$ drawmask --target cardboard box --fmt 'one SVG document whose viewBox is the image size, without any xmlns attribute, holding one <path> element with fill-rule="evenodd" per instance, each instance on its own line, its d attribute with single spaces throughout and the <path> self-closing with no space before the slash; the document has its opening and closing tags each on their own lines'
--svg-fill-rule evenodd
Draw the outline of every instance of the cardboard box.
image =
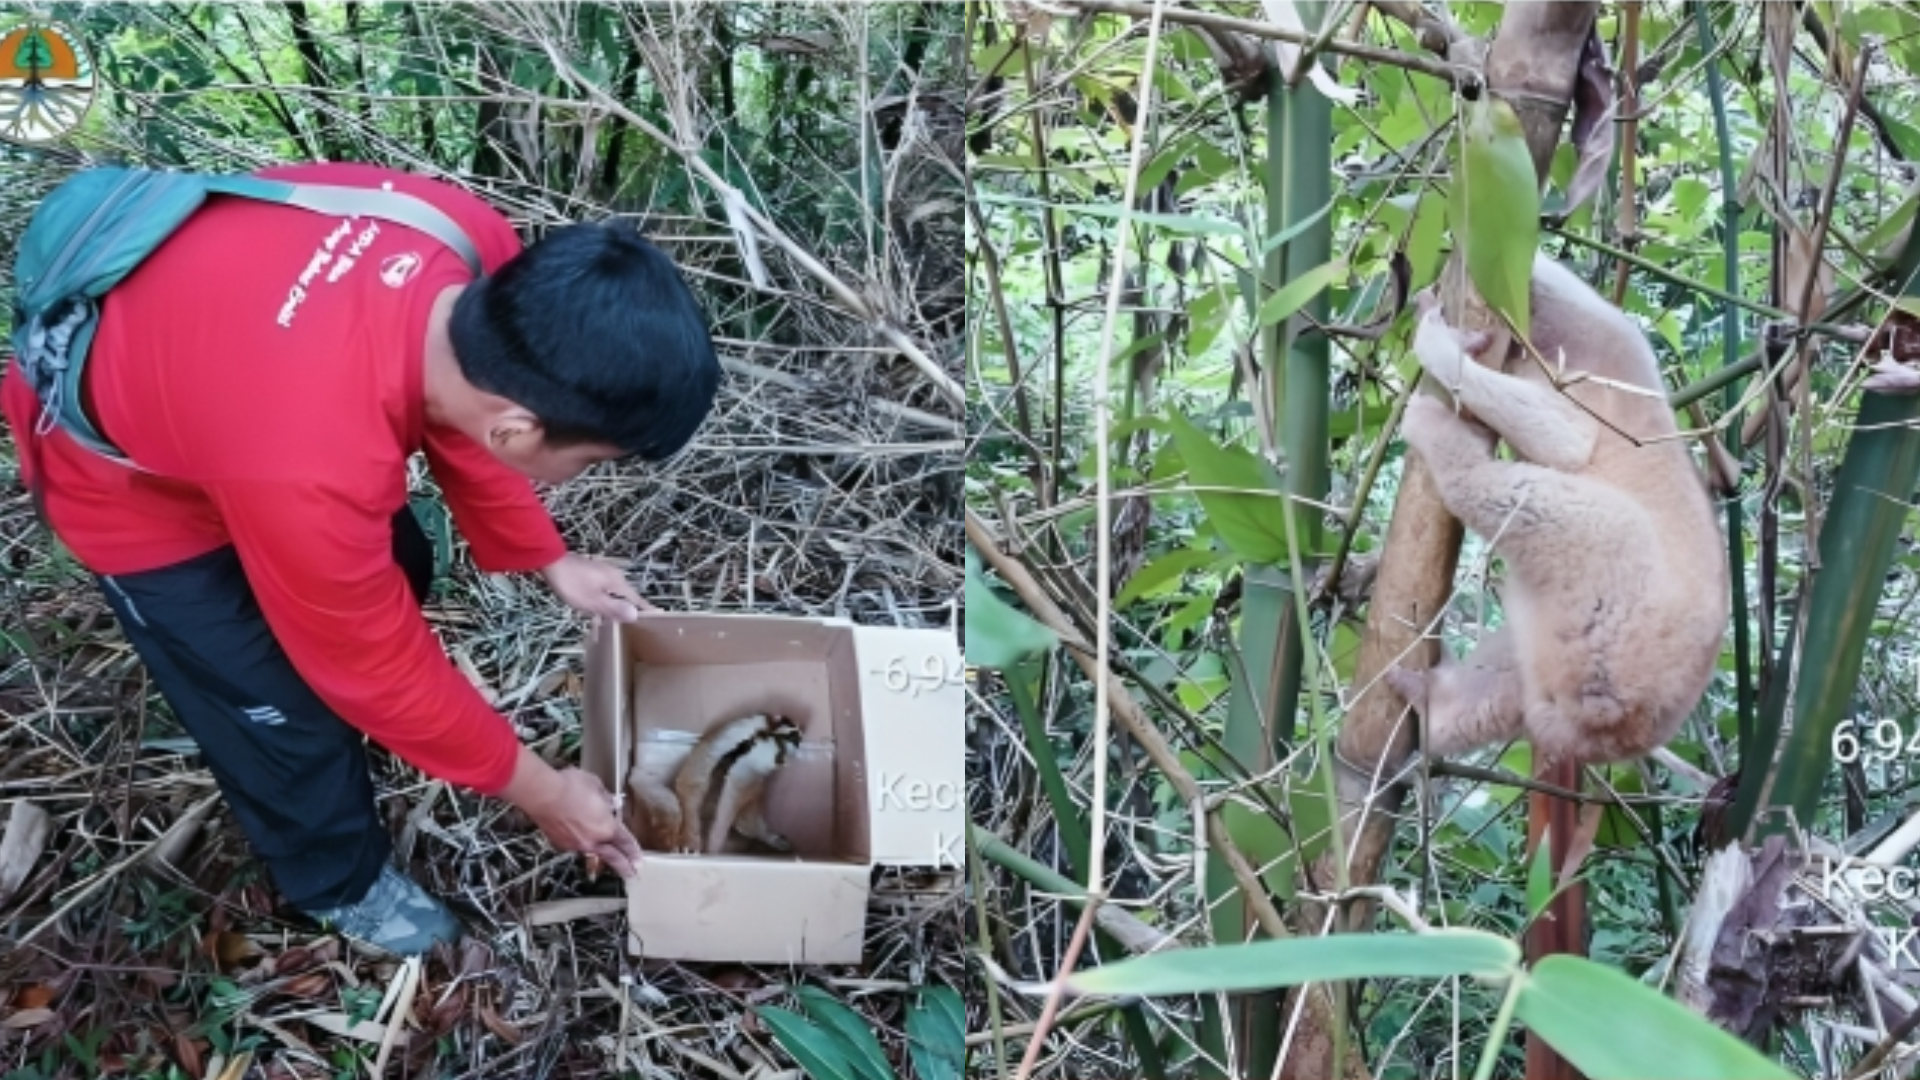
<svg viewBox="0 0 1920 1080">
<path fill-rule="evenodd" d="M 964 823 L 963 670 L 955 637 L 949 631 L 857 626 L 845 620 L 743 615 L 649 613 L 630 624 L 602 623 L 588 639 L 582 762 L 613 790 L 623 791 L 642 742 L 688 745 L 710 726 L 757 712 L 778 712 L 801 727 L 802 745 L 767 785 L 765 817 L 794 844 L 791 854 L 645 854 L 637 877 L 627 882 L 630 949 L 639 956 L 662 959 L 791 964 L 848 964 L 862 960 L 871 875 L 876 866 L 960 866 Z M 631 793 L 625 803 L 629 829 L 643 835 Z"/>
</svg>

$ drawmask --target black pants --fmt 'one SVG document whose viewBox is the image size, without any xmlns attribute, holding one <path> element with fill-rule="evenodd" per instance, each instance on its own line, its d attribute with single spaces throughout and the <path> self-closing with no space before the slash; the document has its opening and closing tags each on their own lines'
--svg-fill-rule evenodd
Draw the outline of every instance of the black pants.
<svg viewBox="0 0 1920 1080">
<path fill-rule="evenodd" d="M 313 911 L 358 902 L 366 893 L 391 853 L 391 838 L 377 811 L 362 734 L 338 717 L 305 683 L 273 636 L 231 546 L 174 565 L 137 574 L 99 578 L 104 593 L 157 688 L 197 744 L 241 828 L 288 903 Z M 404 507 L 393 520 L 394 554 L 418 600 L 424 601 L 433 576 L 433 549 L 411 510 Z"/>
</svg>

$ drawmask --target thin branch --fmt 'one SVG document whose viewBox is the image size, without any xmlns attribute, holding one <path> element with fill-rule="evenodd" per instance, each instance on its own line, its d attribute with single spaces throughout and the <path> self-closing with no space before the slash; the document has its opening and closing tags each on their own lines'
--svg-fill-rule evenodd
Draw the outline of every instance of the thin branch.
<svg viewBox="0 0 1920 1080">
<path fill-rule="evenodd" d="M 1467 67 L 1391 49 L 1335 39 L 1325 42 L 1325 51 L 1425 74 L 1457 87 L 1480 85 L 1480 74 Z M 1316 44 L 1316 35 L 1261 22 L 1182 8 L 1167 8 L 1163 16 L 1167 21 L 1306 46 Z M 1150 18 L 1155 6 L 1136 0 L 1066 0 L 1067 7 L 1088 13 L 1118 14 L 1138 18 Z"/>
</svg>

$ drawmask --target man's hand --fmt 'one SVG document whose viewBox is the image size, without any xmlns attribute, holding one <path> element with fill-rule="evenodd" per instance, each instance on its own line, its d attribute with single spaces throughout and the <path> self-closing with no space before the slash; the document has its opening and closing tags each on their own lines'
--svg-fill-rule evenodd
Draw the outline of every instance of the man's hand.
<svg viewBox="0 0 1920 1080">
<path fill-rule="evenodd" d="M 585 614 L 604 616 L 620 622 L 632 621 L 643 611 L 656 610 L 632 588 L 621 569 L 610 563 L 574 553 L 568 554 L 539 571 L 555 594 L 570 607 Z"/>
<path fill-rule="evenodd" d="M 511 782 L 499 797 L 525 811 L 555 848 L 597 857 L 623 878 L 633 877 L 642 850 L 615 813 L 613 799 L 597 776 L 574 767 L 556 771 L 523 745 Z"/>
</svg>

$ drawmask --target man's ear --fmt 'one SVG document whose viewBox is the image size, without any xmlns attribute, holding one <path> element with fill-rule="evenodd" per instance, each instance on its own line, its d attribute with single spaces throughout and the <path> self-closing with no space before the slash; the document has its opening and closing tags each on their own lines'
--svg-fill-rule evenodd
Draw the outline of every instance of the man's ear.
<svg viewBox="0 0 1920 1080">
<path fill-rule="evenodd" d="M 488 425 L 488 441 L 491 448 L 498 449 L 529 439 L 537 443 L 543 434 L 543 425 L 529 410 L 517 405 L 511 405 L 492 417 Z"/>
</svg>

